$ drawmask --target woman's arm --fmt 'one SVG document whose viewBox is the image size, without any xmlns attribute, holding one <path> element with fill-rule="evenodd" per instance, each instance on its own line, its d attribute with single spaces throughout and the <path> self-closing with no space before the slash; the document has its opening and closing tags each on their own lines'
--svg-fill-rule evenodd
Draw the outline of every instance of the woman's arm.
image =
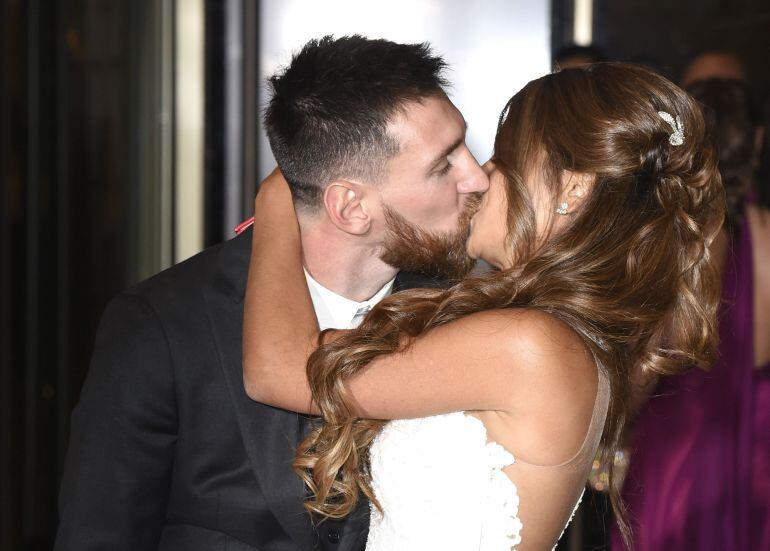
<svg viewBox="0 0 770 551">
<path fill-rule="evenodd" d="M 243 339 L 243 359 L 244 381 L 247 394 L 255 400 L 297 411 L 310 412 L 311 397 L 305 374 L 307 360 L 317 341 L 319 329 L 303 270 L 299 225 L 289 188 L 279 169 L 275 169 L 261 184 L 255 202 L 252 249 L 245 300 Z"/>
<path fill-rule="evenodd" d="M 548 390 L 538 394 L 549 400 L 563 400 L 576 393 L 587 392 L 592 398 L 595 392 L 595 366 L 578 336 L 555 318 L 536 311 L 506 310 L 477 313 L 436 328 L 420 336 L 403 352 L 378 357 L 369 366 L 347 382 L 359 416 L 373 418 L 409 418 L 460 410 L 493 410 L 512 411 L 520 404 L 532 405 L 533 390 Z M 289 410 L 316 413 L 306 375 L 306 362 L 316 346 L 319 331 L 302 268 L 299 228 L 287 184 L 276 170 L 262 185 L 255 203 L 255 223 L 244 319 L 244 376 L 246 391 L 252 399 Z"/>
</svg>

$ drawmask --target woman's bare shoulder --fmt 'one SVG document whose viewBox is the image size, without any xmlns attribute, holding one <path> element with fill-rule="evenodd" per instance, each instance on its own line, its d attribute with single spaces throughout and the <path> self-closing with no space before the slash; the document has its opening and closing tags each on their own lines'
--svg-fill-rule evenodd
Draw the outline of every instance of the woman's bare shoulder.
<svg viewBox="0 0 770 551">
<path fill-rule="evenodd" d="M 523 309 L 512 308 L 480 312 L 467 317 L 463 330 L 490 337 L 490 345 L 501 351 L 506 358 L 519 383 L 531 382 L 540 385 L 547 384 L 582 401 L 586 393 L 592 397 L 595 393 L 596 367 L 592 357 L 580 335 L 555 315 L 531 308 Z M 583 384 L 587 379 L 590 384 Z"/>
<path fill-rule="evenodd" d="M 598 389 L 598 369 L 582 338 L 571 328 L 554 315 L 532 309 L 512 310 L 489 311 L 479 318 L 479 322 L 497 326 L 500 333 L 505 335 L 506 347 L 511 375 L 509 389 L 510 402 L 505 414 L 506 428 L 497 434 L 500 441 L 523 453 L 522 457 L 528 462 L 543 465 L 559 464 L 573 456 L 582 446 L 591 422 Z"/>
</svg>

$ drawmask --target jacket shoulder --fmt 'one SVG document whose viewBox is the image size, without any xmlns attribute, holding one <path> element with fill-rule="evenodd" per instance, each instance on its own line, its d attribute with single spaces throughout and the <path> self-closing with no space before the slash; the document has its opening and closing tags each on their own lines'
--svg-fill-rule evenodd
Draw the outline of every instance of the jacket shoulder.
<svg viewBox="0 0 770 551">
<path fill-rule="evenodd" d="M 139 296 L 155 305 L 174 303 L 184 303 L 191 304 L 200 297 L 202 292 L 214 284 L 218 279 L 231 280 L 230 284 L 235 287 L 242 278 L 244 285 L 247 274 L 250 247 L 243 237 L 240 236 L 212 246 L 197 254 L 148 278 L 125 290 L 122 294 Z"/>
</svg>

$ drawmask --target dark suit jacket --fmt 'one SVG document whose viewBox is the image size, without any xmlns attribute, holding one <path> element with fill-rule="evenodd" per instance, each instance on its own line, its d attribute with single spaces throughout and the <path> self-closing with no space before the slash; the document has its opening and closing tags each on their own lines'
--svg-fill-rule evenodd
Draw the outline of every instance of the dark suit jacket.
<svg viewBox="0 0 770 551">
<path fill-rule="evenodd" d="M 72 418 L 72 432 L 60 493 L 60 522 L 55 551 L 227 550 L 232 551 L 291 551 L 312 549 L 355 551 L 364 549 L 368 530 L 368 503 L 363 499 L 356 511 L 343 521 L 326 521 L 314 526 L 303 508 L 304 487 L 290 467 L 295 447 L 308 427 L 305 417 L 251 401 L 245 393 L 242 378 L 241 334 L 244 296 L 251 243 L 250 231 L 163 272 L 114 298 L 105 311 L 99 329 L 89 373 Z M 394 289 L 430 284 L 429 280 L 400 275 Z"/>
</svg>

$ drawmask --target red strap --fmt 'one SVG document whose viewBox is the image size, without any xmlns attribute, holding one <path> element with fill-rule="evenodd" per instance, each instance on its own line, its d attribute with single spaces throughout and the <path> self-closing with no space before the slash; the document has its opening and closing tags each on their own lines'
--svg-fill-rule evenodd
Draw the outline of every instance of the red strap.
<svg viewBox="0 0 770 551">
<path fill-rule="evenodd" d="M 236 235 L 239 235 L 248 229 L 249 227 L 253 225 L 254 221 L 254 217 L 252 217 L 247 220 L 239 224 L 234 230 Z"/>
</svg>

